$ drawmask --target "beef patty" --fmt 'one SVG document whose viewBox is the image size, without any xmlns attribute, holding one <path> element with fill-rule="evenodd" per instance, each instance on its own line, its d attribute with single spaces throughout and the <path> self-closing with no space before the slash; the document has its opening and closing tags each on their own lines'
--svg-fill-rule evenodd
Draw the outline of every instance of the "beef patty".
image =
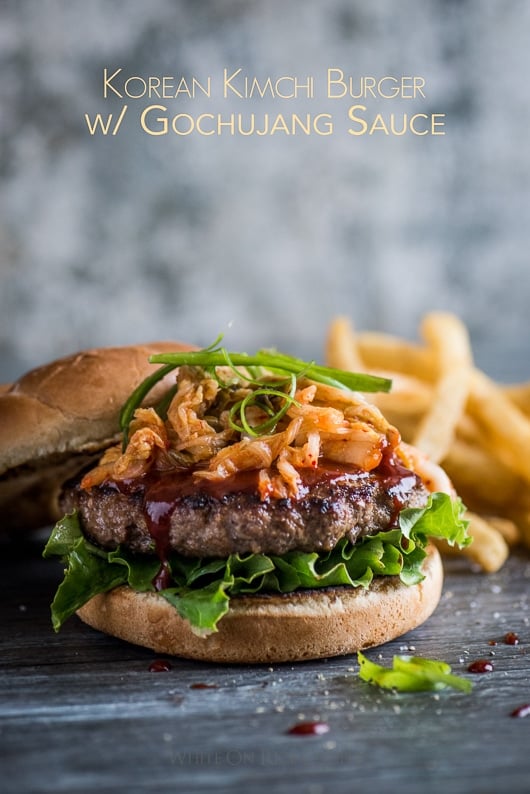
<svg viewBox="0 0 530 794">
<path fill-rule="evenodd" d="M 137 553 L 168 553 L 171 549 L 189 557 L 225 557 L 232 553 L 267 553 L 280 555 L 292 550 L 307 551 L 330 551 L 344 535 L 353 542 L 364 536 L 396 526 L 399 512 L 403 507 L 425 505 L 428 494 L 418 476 L 395 461 L 387 462 L 371 472 L 330 464 L 300 471 L 303 485 L 299 499 L 260 499 L 257 488 L 257 472 L 245 472 L 221 482 L 199 481 L 190 475 L 176 472 L 124 482 L 110 481 L 88 490 L 81 489 L 78 483 L 70 483 L 63 492 L 61 505 L 67 513 L 77 509 L 85 535 L 107 550 L 122 545 Z"/>
</svg>

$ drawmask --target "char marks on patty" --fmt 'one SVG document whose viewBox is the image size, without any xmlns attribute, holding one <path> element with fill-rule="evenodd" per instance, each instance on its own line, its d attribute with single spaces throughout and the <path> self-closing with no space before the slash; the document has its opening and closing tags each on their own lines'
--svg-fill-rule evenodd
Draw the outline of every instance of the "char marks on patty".
<svg viewBox="0 0 530 794">
<path fill-rule="evenodd" d="M 151 480 L 145 478 L 125 483 L 108 482 L 90 489 L 81 489 L 78 483 L 71 483 L 64 489 L 61 506 L 67 511 L 77 510 L 86 535 L 104 548 L 112 549 L 121 544 L 136 553 L 153 553 L 155 546 L 154 538 L 164 536 L 167 551 L 172 550 L 189 557 L 225 557 L 232 553 L 262 553 L 282 555 L 291 550 L 312 552 L 331 550 L 343 536 L 355 543 L 359 538 L 395 527 L 399 510 L 408 506 L 422 506 L 427 500 L 427 492 L 417 475 L 401 467 L 390 473 L 388 468 L 367 472 L 334 466 L 302 471 L 304 486 L 298 499 L 260 499 L 257 487 L 257 472 L 248 472 L 244 478 L 239 477 L 214 485 L 194 480 L 189 474 L 174 473 Z"/>
</svg>

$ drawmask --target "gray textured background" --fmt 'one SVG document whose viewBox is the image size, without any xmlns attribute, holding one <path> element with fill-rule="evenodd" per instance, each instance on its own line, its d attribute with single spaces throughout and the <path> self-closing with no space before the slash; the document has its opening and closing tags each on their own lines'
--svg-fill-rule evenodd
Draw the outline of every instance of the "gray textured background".
<svg viewBox="0 0 530 794">
<path fill-rule="evenodd" d="M 325 331 L 332 315 L 349 313 L 358 327 L 396 331 L 413 337 L 421 314 L 434 307 L 455 310 L 469 323 L 478 362 L 502 377 L 528 376 L 530 279 L 529 254 L 530 3 L 523 0 L 402 0 L 335 0 L 190 2 L 3 0 L 0 10 L 0 379 L 8 380 L 32 365 L 85 346 L 177 337 L 206 344 L 232 323 L 226 339 L 231 347 L 249 350 L 272 343 L 301 355 L 321 357 Z M 370 103 L 371 112 L 445 112 L 447 135 L 438 137 L 351 137 L 345 133 L 348 102 L 201 101 L 166 100 L 173 112 L 334 112 L 342 127 L 331 137 L 148 136 L 135 121 L 149 100 L 133 101 L 118 136 L 89 136 L 83 114 L 118 112 L 122 103 L 102 100 L 102 69 L 122 66 L 125 75 L 219 76 L 224 68 L 242 67 L 249 76 L 324 75 L 327 67 L 340 67 L 351 75 L 422 75 L 426 80 L 426 101 Z"/>
</svg>

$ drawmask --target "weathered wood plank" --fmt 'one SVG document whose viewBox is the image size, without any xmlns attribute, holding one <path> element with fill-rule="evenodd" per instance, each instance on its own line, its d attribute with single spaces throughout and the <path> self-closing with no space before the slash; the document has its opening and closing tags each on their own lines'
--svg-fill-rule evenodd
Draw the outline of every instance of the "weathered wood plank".
<svg viewBox="0 0 530 794">
<path fill-rule="evenodd" d="M 408 650 L 423 656 L 446 659 L 463 675 L 470 660 L 488 657 L 494 662 L 495 672 L 473 677 L 474 688 L 470 696 L 456 692 L 398 695 L 373 688 L 359 681 L 354 657 L 294 665 L 226 667 L 172 659 L 170 672 L 154 674 L 147 671 L 154 654 L 97 634 L 73 619 L 58 636 L 52 634 L 47 608 L 58 576 L 56 566 L 38 558 L 35 548 L 19 555 L 4 548 L 1 564 L 4 595 L 1 606 L 0 749 L 4 791 L 80 792 L 85 791 L 237 791 L 344 792 L 370 789 L 379 792 L 443 792 L 528 791 L 530 776 L 530 719 L 511 719 L 510 711 L 530 698 L 530 560 L 525 554 L 515 555 L 498 575 L 475 575 L 462 561 L 449 561 L 443 599 L 431 621 L 408 635 L 368 654 L 388 665 L 394 653 Z M 325 736 L 305 738 L 286 736 L 286 730 L 299 719 L 327 720 L 331 730 Z M 502 641 L 506 631 L 517 631 L 520 644 L 509 646 Z M 214 684 L 212 689 L 191 689 L 193 683 Z"/>
</svg>

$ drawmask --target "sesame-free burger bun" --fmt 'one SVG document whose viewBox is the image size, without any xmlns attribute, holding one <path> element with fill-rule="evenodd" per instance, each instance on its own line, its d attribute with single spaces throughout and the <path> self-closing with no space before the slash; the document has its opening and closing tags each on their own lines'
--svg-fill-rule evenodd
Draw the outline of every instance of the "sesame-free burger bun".
<svg viewBox="0 0 530 794">
<path fill-rule="evenodd" d="M 117 439 L 119 434 L 119 414 L 124 403 L 139 383 L 160 365 L 149 364 L 148 357 L 154 353 L 193 349 L 188 345 L 170 341 L 138 345 L 87 350 L 60 359 L 32 370 L 9 386 L 0 388 L 0 531 L 22 531 L 51 523 L 61 517 L 56 503 L 57 490 L 62 482 L 81 468 Z M 164 386 L 160 384 L 150 395 L 150 400 L 155 402 Z"/>
<path fill-rule="evenodd" d="M 398 577 L 375 577 L 369 588 L 333 587 L 320 590 L 302 590 L 286 595 L 263 595 L 231 597 L 229 611 L 219 622 L 217 631 L 204 638 L 194 634 L 189 625 L 163 597 L 155 593 L 140 593 L 124 586 L 94 597 L 78 611 L 79 617 L 93 628 L 159 653 L 212 662 L 233 663 L 259 663 L 288 662 L 350 654 L 359 650 L 384 643 L 417 627 L 430 616 L 438 604 L 442 592 L 443 574 L 440 556 L 435 547 L 429 544 L 423 568 L 424 580 L 415 585 L 405 586 Z"/>
</svg>

